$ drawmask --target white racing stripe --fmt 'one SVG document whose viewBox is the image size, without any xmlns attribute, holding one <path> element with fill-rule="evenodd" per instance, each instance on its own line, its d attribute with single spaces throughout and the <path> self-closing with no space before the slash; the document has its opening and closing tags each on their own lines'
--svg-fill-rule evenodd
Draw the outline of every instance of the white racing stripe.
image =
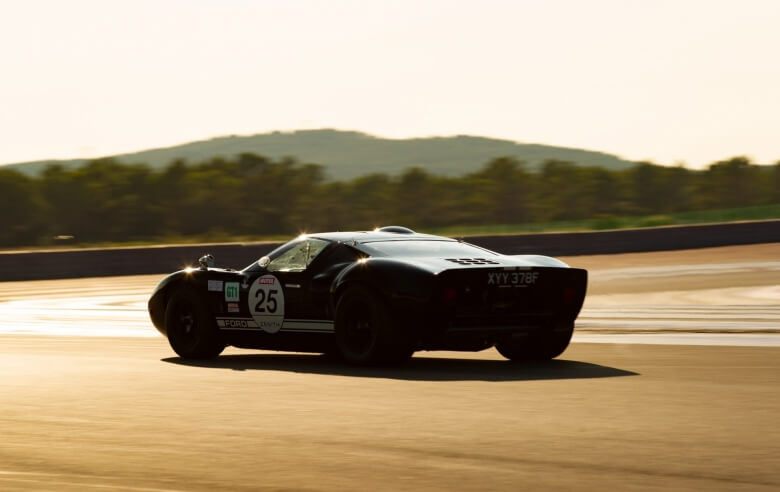
<svg viewBox="0 0 780 492">
<path fill-rule="evenodd" d="M 282 327 L 280 331 L 285 332 L 314 333 L 334 333 L 334 325 L 332 321 L 324 320 L 305 320 L 291 319 L 289 320 L 284 320 Z M 220 328 L 224 330 L 261 330 L 258 324 L 251 318 L 244 318 L 232 317 L 230 318 L 217 318 L 217 323 Z"/>
<path fill-rule="evenodd" d="M 334 325 L 333 321 L 321 320 L 285 320 L 281 331 L 294 332 L 309 332 L 332 333 L 334 332 Z"/>
</svg>

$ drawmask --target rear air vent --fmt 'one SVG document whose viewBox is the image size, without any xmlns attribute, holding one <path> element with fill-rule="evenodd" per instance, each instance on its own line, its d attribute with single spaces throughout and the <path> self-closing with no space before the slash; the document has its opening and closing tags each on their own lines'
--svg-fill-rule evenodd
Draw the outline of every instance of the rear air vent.
<svg viewBox="0 0 780 492">
<path fill-rule="evenodd" d="M 462 265 L 497 265 L 501 263 L 483 258 L 449 258 L 445 260 Z"/>
</svg>

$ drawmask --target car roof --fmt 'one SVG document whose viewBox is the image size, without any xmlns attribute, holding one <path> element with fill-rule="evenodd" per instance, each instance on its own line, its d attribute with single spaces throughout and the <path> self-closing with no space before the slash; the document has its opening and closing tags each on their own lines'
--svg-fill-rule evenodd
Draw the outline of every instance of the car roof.
<svg viewBox="0 0 780 492">
<path fill-rule="evenodd" d="M 427 240 L 450 241 L 455 242 L 457 240 L 440 236 L 410 232 L 394 232 L 376 230 L 372 231 L 334 232 L 306 234 L 309 237 L 322 239 L 334 242 L 352 242 L 360 244 L 364 243 L 382 241 L 400 241 Z"/>
</svg>

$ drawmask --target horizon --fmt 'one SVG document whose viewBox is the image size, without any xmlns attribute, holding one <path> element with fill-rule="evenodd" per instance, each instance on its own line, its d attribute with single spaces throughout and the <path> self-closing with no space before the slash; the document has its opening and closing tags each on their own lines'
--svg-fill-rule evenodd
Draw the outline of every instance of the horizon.
<svg viewBox="0 0 780 492">
<path fill-rule="evenodd" d="M 225 137 L 320 129 L 354 131 L 393 140 L 464 135 L 601 152 L 629 160 L 698 168 L 739 155 L 763 165 L 780 161 L 776 130 L 780 125 L 780 67 L 774 60 L 780 43 L 780 3 L 769 0 L 625 2 L 617 0 L 533 2 L 357 1 L 222 2 L 168 0 L 163 2 L 35 1 L 19 4 L 1 0 L 0 46 L 5 72 L 0 88 L 0 164 L 54 160 L 93 159 Z"/>
<path fill-rule="evenodd" d="M 156 147 L 136 149 L 118 153 L 89 157 L 46 158 L 27 161 L 0 163 L 0 166 L 26 164 L 52 161 L 53 162 L 82 160 L 86 161 L 118 157 L 151 151 L 169 149 L 196 143 L 229 138 L 250 138 L 258 136 L 277 134 L 293 134 L 301 132 L 329 131 L 339 133 L 354 133 L 381 140 L 390 140 L 399 141 L 433 139 L 446 139 L 463 137 L 504 141 L 520 145 L 536 145 L 548 147 L 563 148 L 613 155 L 597 149 L 574 148 L 536 142 L 525 142 L 483 135 L 465 134 L 439 135 L 433 135 L 393 138 L 353 129 L 346 129 L 322 127 L 320 128 L 304 128 L 284 130 L 273 130 L 261 133 L 241 134 L 229 134 L 221 135 Z M 617 158 L 625 159 L 621 156 L 616 155 Z"/>
<path fill-rule="evenodd" d="M 440 138 L 444 139 L 464 137 L 471 138 L 488 139 L 505 141 L 520 145 L 534 145 L 599 153 L 613 156 L 628 161 L 639 163 L 647 163 L 669 167 L 675 167 L 679 166 L 690 169 L 704 169 L 713 164 L 735 158 L 748 158 L 752 164 L 769 166 L 780 164 L 780 159 L 767 162 L 758 162 L 749 155 L 737 154 L 720 158 L 696 167 L 691 166 L 684 162 L 663 163 L 647 160 L 632 161 L 626 157 L 597 149 L 568 147 L 536 142 L 526 142 L 482 135 L 464 134 L 416 136 L 403 138 L 396 138 L 373 134 L 363 131 L 352 129 L 345 129 L 323 127 L 319 128 L 304 128 L 284 130 L 275 130 L 259 133 L 218 135 L 201 139 L 148 148 L 131 150 L 114 154 L 86 157 L 47 158 L 16 162 L 0 163 L 0 167 L 47 162 L 63 162 L 83 160 L 88 161 L 118 157 L 151 151 L 168 149 L 191 144 L 221 139 L 236 138 L 248 138 L 279 133 L 284 134 L 293 134 L 301 132 L 328 131 L 343 133 L 355 133 L 382 140 L 394 140 L 398 141 L 411 140 L 434 139 Z"/>
</svg>

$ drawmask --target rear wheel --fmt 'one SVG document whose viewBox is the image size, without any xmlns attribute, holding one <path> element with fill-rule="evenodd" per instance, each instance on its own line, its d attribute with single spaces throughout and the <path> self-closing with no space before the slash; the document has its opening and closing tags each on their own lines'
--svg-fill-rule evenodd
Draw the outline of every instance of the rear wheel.
<svg viewBox="0 0 780 492">
<path fill-rule="evenodd" d="M 545 333 L 523 339 L 510 339 L 497 343 L 496 348 L 499 353 L 508 359 L 519 362 L 538 360 L 548 360 L 556 357 L 562 354 L 569 345 L 573 333 L 574 323 L 572 322 L 555 324 L 553 329 Z"/>
<path fill-rule="evenodd" d="M 344 292 L 337 303 L 335 321 L 335 335 L 338 354 L 348 362 L 360 365 L 399 363 L 410 358 L 414 352 L 395 327 L 391 316 L 384 303 L 361 287 L 354 286 Z"/>
<path fill-rule="evenodd" d="M 206 359 L 216 357 L 224 350 L 225 344 L 213 318 L 204 304 L 202 299 L 190 289 L 176 291 L 171 297 L 166 308 L 165 318 L 167 335 L 169 343 L 175 352 L 182 358 L 199 359 Z"/>
</svg>

